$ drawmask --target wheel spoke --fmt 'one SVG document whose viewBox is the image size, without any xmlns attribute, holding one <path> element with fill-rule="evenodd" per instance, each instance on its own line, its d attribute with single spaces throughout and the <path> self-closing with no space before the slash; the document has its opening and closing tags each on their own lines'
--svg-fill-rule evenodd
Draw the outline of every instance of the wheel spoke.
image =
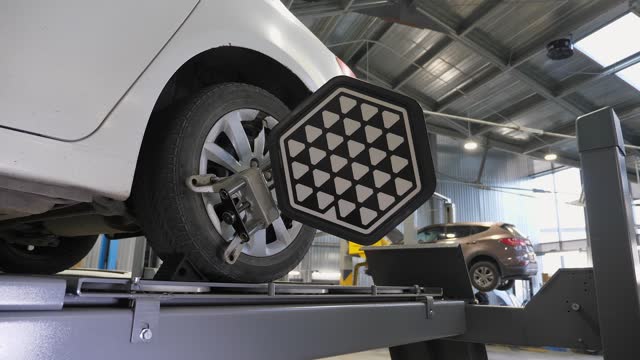
<svg viewBox="0 0 640 360">
<path fill-rule="evenodd" d="M 239 111 L 234 111 L 224 116 L 223 119 L 225 122 L 225 133 L 229 138 L 241 162 L 247 162 L 251 160 L 252 154 L 250 143 L 247 134 L 242 125 L 242 120 Z"/>
<path fill-rule="evenodd" d="M 251 236 L 251 240 L 245 245 L 250 254 L 254 256 L 266 256 L 267 254 L 266 233 L 266 229 L 261 229 L 255 233 Z"/>
<path fill-rule="evenodd" d="M 290 244 L 292 240 L 291 235 L 285 225 L 284 222 L 280 216 L 279 218 L 275 220 L 272 224 L 277 240 L 283 242 L 287 245 L 289 245 Z"/>
<path fill-rule="evenodd" d="M 233 172 L 239 172 L 243 170 L 242 164 L 238 161 L 229 153 L 221 147 L 214 143 L 204 143 L 204 149 L 205 155 L 207 159 L 219 165 L 223 166 L 227 169 Z"/>
<path fill-rule="evenodd" d="M 265 131 L 266 130 L 262 129 L 254 141 L 254 156 L 255 156 L 260 159 L 264 158 L 265 142 Z M 262 167 L 262 163 L 261 161 L 261 165 Z"/>
</svg>

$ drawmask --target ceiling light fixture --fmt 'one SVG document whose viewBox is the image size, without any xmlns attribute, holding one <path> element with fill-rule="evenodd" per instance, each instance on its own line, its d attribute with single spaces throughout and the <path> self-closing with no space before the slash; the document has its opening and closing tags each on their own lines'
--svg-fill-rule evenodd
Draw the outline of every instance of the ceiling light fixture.
<svg viewBox="0 0 640 360">
<path fill-rule="evenodd" d="M 470 123 L 467 123 L 468 136 L 470 136 L 468 138 L 463 145 L 465 150 L 472 151 L 477 149 L 478 147 L 478 143 L 472 138 L 471 129 Z"/>
<path fill-rule="evenodd" d="M 469 151 L 476 150 L 478 147 L 478 143 L 475 141 L 471 139 L 468 139 L 464 144 L 464 149 Z"/>
<path fill-rule="evenodd" d="M 556 154 L 552 152 L 548 152 L 544 157 L 545 160 L 548 161 L 553 161 L 557 160 L 558 157 L 557 154 Z"/>
</svg>

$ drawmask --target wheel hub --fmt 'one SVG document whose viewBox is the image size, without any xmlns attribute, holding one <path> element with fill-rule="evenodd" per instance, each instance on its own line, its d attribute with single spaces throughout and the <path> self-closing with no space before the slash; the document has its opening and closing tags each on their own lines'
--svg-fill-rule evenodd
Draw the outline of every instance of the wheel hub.
<svg viewBox="0 0 640 360">
<path fill-rule="evenodd" d="M 475 283 L 483 287 L 489 286 L 494 280 L 494 275 L 492 270 L 487 267 L 482 266 L 475 269 L 473 276 Z"/>
<path fill-rule="evenodd" d="M 266 139 L 270 130 L 276 126 L 279 121 L 255 109 L 240 109 L 228 113 L 219 119 L 214 125 L 207 136 L 203 146 L 200 158 L 199 175 L 215 174 L 222 179 L 250 168 L 260 168 L 267 171 L 264 176 L 271 188 L 273 187 L 269 170 L 270 164 L 269 154 L 266 148 Z M 287 226 L 286 220 L 279 216 L 269 227 L 257 231 L 250 235 L 249 241 L 245 242 L 242 249 L 242 253 L 251 256 L 259 257 L 272 256 L 282 251 L 292 243 L 302 228 L 302 224 L 294 222 Z M 208 215 L 214 227 L 225 240 L 232 243 L 238 235 L 231 225 L 221 219 L 223 215 L 218 211 L 221 200 L 219 194 L 203 193 L 202 198 Z M 234 201 L 241 202 L 245 196 L 241 189 L 234 198 Z M 238 214 L 244 219 L 248 216 L 246 211 L 242 211 Z M 271 190 L 272 196 L 275 199 L 275 191 Z"/>
</svg>

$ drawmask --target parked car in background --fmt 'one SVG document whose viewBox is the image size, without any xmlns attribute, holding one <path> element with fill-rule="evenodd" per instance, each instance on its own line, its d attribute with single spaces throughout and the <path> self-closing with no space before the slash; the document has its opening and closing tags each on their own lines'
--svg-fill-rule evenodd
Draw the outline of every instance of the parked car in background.
<svg viewBox="0 0 640 360">
<path fill-rule="evenodd" d="M 469 222 L 465 223 L 435 224 L 418 230 L 417 238 L 419 243 L 461 244 L 465 261 L 469 269 L 470 277 L 473 286 L 480 291 L 507 290 L 512 287 L 515 279 L 528 279 L 535 275 L 538 270 L 536 255 L 530 241 L 524 236 L 511 224 L 503 223 Z"/>
<path fill-rule="evenodd" d="M 4 2 L 0 17 L 3 54 L 0 58 L 0 187 L 0 271 L 16 273 L 55 273 L 73 266 L 91 250 L 99 233 L 115 239 L 144 235 L 160 258 L 183 257 L 208 279 L 221 281 L 266 282 L 283 276 L 300 262 L 313 241 L 315 230 L 283 217 L 252 234 L 234 263 L 225 262 L 221 255 L 237 236 L 232 226 L 221 220 L 220 196 L 190 192 L 184 182 L 192 175 L 214 174 L 220 180 L 256 165 L 265 171 L 265 179 L 270 180 L 268 152 L 265 147 L 271 130 L 297 106 L 333 77 L 354 74 L 278 0 L 197 1 L 145 0 L 120 2 L 72 1 L 61 4 L 43 0 Z"/>
</svg>

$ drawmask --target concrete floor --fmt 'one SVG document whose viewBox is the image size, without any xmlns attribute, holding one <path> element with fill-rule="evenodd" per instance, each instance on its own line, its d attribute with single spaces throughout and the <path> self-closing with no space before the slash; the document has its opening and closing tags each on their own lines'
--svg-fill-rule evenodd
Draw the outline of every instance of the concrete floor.
<svg viewBox="0 0 640 360">
<path fill-rule="evenodd" d="M 488 360 L 603 360 L 602 356 L 597 356 L 577 354 L 568 352 L 544 352 L 517 350 L 505 347 L 493 346 L 487 346 Z M 370 351 L 328 358 L 324 360 L 391 360 L 387 349 L 379 349 Z"/>
</svg>

